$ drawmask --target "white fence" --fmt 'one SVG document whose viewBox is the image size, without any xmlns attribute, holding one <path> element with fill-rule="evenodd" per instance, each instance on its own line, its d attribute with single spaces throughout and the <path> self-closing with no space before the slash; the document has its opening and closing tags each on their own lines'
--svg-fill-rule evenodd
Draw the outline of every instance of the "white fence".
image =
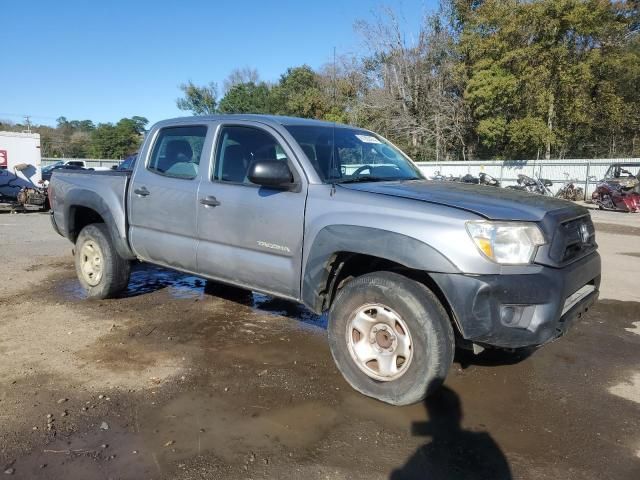
<svg viewBox="0 0 640 480">
<path fill-rule="evenodd" d="M 640 163 L 640 158 L 619 158 L 615 159 L 574 159 L 552 160 L 515 160 L 493 161 L 463 161 L 441 162 L 417 162 L 424 174 L 431 177 L 439 173 L 444 176 L 451 175 L 455 177 L 471 174 L 477 177 L 480 172 L 484 172 L 500 180 L 503 186 L 515 184 L 519 173 L 532 177 L 538 176 L 550 180 L 555 184 L 550 188 L 554 193 L 569 179 L 575 180 L 577 185 L 585 189 L 585 196 L 589 198 L 598 180 L 602 179 L 610 165 L 614 163 Z M 597 180 L 588 180 L 594 176 Z"/>
<path fill-rule="evenodd" d="M 117 165 L 123 160 L 109 159 L 100 159 L 78 158 L 62 158 L 42 157 L 42 165 L 43 167 L 62 161 L 64 162 L 69 161 L 84 161 L 88 168 L 105 167 L 109 168 L 115 165 Z"/>
</svg>

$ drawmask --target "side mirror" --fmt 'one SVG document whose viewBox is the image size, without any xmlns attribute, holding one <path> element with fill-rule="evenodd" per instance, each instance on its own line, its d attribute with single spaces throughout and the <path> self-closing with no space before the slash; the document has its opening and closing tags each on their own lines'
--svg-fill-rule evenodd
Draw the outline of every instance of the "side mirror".
<svg viewBox="0 0 640 480">
<path fill-rule="evenodd" d="M 286 188 L 290 187 L 293 181 L 293 176 L 286 162 L 282 160 L 257 160 L 250 165 L 247 176 L 250 182 L 261 186 Z"/>
</svg>

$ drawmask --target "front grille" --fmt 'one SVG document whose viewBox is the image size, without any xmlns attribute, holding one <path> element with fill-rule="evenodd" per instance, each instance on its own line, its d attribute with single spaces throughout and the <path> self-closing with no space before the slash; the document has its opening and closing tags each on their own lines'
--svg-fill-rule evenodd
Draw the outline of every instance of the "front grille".
<svg viewBox="0 0 640 480">
<path fill-rule="evenodd" d="M 556 262 L 563 264 L 582 257 L 596 249 L 597 245 L 595 241 L 595 229 L 592 221 L 589 215 L 585 215 L 574 219 L 563 222 L 559 225 L 553 240 L 550 251 L 550 257 Z M 585 227 L 588 235 L 583 238 L 583 232 Z"/>
</svg>

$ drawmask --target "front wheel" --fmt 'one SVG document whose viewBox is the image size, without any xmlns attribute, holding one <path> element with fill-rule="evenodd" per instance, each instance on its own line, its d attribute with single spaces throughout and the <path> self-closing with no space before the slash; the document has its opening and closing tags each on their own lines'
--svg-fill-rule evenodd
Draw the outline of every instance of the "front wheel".
<svg viewBox="0 0 640 480">
<path fill-rule="evenodd" d="M 346 284 L 340 291 L 330 309 L 328 332 L 330 349 L 337 366 L 349 384 L 363 394 L 393 405 L 405 405 L 419 402 L 443 382 L 453 360 L 454 350 L 454 335 L 448 315 L 435 294 L 424 285 L 392 272 L 376 272 L 359 277 Z"/>
<path fill-rule="evenodd" d="M 88 297 L 101 299 L 114 297 L 127 287 L 130 275 L 130 262 L 120 257 L 113 244 L 109 231 L 104 223 L 94 223 L 84 227 L 77 238 L 75 252 L 75 264 L 77 276 Z"/>
</svg>

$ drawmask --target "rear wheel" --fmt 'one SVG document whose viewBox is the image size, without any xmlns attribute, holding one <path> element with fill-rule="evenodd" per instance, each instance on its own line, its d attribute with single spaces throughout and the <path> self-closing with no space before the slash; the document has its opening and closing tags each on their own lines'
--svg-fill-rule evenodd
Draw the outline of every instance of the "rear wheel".
<svg viewBox="0 0 640 480">
<path fill-rule="evenodd" d="M 420 401 L 442 383 L 453 361 L 454 347 L 454 337 L 449 317 L 434 293 L 423 285 L 398 274 L 390 272 L 376 272 L 359 277 L 351 281 L 342 288 L 331 307 L 328 332 L 330 348 L 337 366 L 347 381 L 353 388 L 366 395 L 393 405 L 406 405 Z"/>
<path fill-rule="evenodd" d="M 109 231 L 104 223 L 94 223 L 84 227 L 77 238 L 75 252 L 75 265 L 78 278 L 88 297 L 101 299 L 114 297 L 127 287 L 130 275 L 130 262 L 120 257 L 113 244 Z"/>
</svg>

